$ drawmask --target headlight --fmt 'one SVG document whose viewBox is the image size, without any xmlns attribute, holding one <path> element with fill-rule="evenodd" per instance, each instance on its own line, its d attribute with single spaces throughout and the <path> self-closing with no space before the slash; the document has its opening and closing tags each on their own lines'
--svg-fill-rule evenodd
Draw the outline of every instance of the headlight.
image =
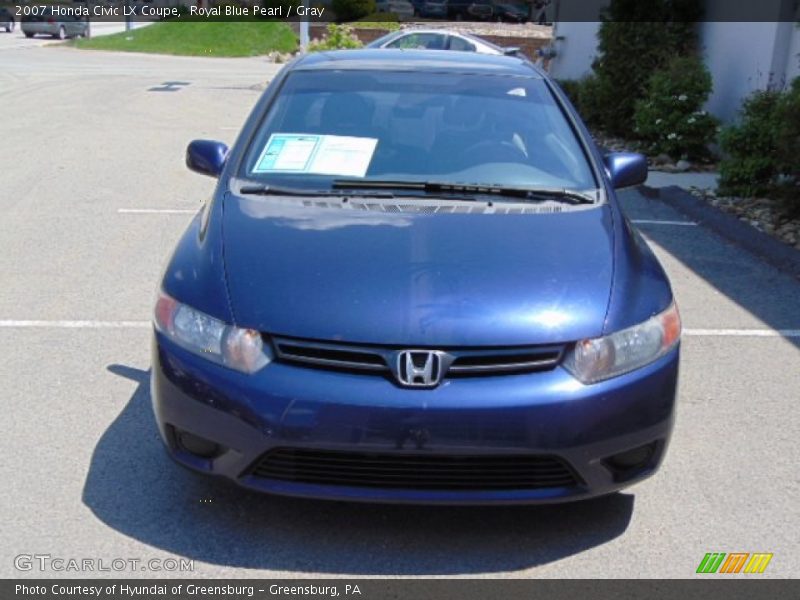
<svg viewBox="0 0 800 600">
<path fill-rule="evenodd" d="M 581 340 L 576 345 L 574 350 L 565 357 L 564 367 L 583 383 L 591 384 L 623 374 L 647 365 L 665 354 L 676 345 L 680 338 L 681 328 L 680 316 L 674 301 L 666 310 L 642 323 L 601 338 Z"/>
<path fill-rule="evenodd" d="M 232 326 L 177 301 L 161 291 L 157 300 L 154 317 L 154 323 L 157 330 L 185 349 L 210 360 L 245 373 L 252 373 L 266 366 L 272 359 L 270 348 L 264 345 L 261 335 L 258 331 Z"/>
</svg>

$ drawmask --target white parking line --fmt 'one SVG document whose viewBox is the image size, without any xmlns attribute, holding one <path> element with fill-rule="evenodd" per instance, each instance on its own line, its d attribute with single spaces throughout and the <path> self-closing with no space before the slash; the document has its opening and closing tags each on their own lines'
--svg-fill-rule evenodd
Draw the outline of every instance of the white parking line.
<svg viewBox="0 0 800 600">
<path fill-rule="evenodd" d="M 115 321 L 81 320 L 0 320 L 0 328 L 67 328 L 71 329 L 82 328 L 107 329 L 120 328 L 147 328 L 151 326 L 151 321 L 131 321 L 127 320 Z M 771 337 L 800 338 L 800 329 L 695 329 L 687 328 L 682 331 L 684 336 L 693 337 Z"/>
<path fill-rule="evenodd" d="M 725 336 L 748 337 L 777 337 L 796 338 L 800 337 L 800 329 L 785 329 L 781 330 L 769 329 L 683 329 L 683 335 L 700 337 L 705 336 L 710 337 Z"/>
<path fill-rule="evenodd" d="M 697 226 L 698 222 L 686 221 L 655 220 L 641 219 L 637 220 L 635 219 L 630 222 L 637 224 L 648 224 L 659 225 L 682 226 Z"/>
<path fill-rule="evenodd" d="M 83 320 L 0 320 L 0 328 L 67 328 L 71 329 L 82 328 L 95 328 L 99 329 L 110 328 L 144 328 L 152 326 L 150 321 L 105 321 Z"/>
<path fill-rule="evenodd" d="M 199 209 L 136 209 L 122 208 L 117 211 L 120 214 L 196 214 Z"/>
</svg>

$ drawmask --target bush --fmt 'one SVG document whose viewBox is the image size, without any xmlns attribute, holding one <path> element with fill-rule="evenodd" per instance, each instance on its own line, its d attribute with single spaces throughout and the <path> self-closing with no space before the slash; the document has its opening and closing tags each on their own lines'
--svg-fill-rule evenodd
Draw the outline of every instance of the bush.
<svg viewBox="0 0 800 600">
<path fill-rule="evenodd" d="M 558 85 L 576 108 L 578 107 L 578 98 L 581 86 L 581 80 L 557 80 Z"/>
<path fill-rule="evenodd" d="M 712 90 L 712 77 L 700 59 L 696 57 L 678 57 L 671 60 L 665 68 L 654 73 L 649 80 L 646 97 L 636 102 L 634 117 L 636 134 L 646 145 L 650 151 L 656 154 L 665 153 L 675 159 L 681 158 L 694 159 L 708 156 L 708 146 L 715 139 L 718 123 L 715 118 L 702 109 Z"/>
<path fill-rule="evenodd" d="M 600 78 L 592 74 L 579 80 L 562 80 L 557 82 L 572 103 L 585 122 L 589 125 L 599 128 L 609 102 L 613 102 L 610 92 L 604 88 L 605 84 Z"/>
<path fill-rule="evenodd" d="M 740 122 L 724 129 L 720 137 L 721 146 L 725 156 L 720 165 L 720 193 L 729 195 L 746 196 L 770 195 L 783 199 L 789 212 L 800 214 L 800 129 L 800 78 L 797 78 L 787 91 L 756 91 L 744 102 Z"/>
<path fill-rule="evenodd" d="M 800 78 L 795 78 L 788 92 L 783 94 L 777 106 L 776 116 L 779 126 L 776 137 L 776 155 L 779 178 L 779 186 L 778 195 L 783 197 L 787 204 L 787 209 L 796 214 L 800 214 Z"/>
<path fill-rule="evenodd" d="M 593 74 L 581 79 L 578 91 L 578 102 L 577 107 L 583 119 L 590 125 L 599 129 L 612 130 L 604 125 L 610 112 L 617 100 L 614 98 L 613 89 L 608 80 L 597 75 Z"/>
<path fill-rule="evenodd" d="M 337 21 L 355 21 L 376 12 L 376 4 L 375 0 L 333 0 L 332 5 L 333 12 L 335 13 Z"/>
<path fill-rule="evenodd" d="M 581 104 L 591 124 L 616 135 L 629 136 L 636 102 L 645 96 L 649 78 L 653 72 L 664 67 L 674 56 L 694 53 L 698 43 L 696 23 L 703 16 L 699 0 L 653 0 L 649 3 L 638 0 L 611 0 L 598 33 L 598 56 L 592 65 L 597 81 L 589 82 L 581 92 Z"/>
<path fill-rule="evenodd" d="M 781 94 L 774 91 L 756 91 L 744 102 L 740 123 L 724 128 L 720 136 L 720 142 L 724 157 L 720 164 L 719 192 L 726 195 L 747 196 L 761 195 L 769 192 L 774 186 L 776 174 L 778 173 L 777 138 L 780 127 L 777 110 Z"/>
<path fill-rule="evenodd" d="M 343 49 L 352 49 L 359 48 L 363 46 L 362 42 L 354 35 L 351 27 L 347 25 L 338 25 L 330 22 L 327 26 L 327 33 L 322 40 L 314 40 L 309 44 L 308 49 L 310 52 Z"/>
</svg>

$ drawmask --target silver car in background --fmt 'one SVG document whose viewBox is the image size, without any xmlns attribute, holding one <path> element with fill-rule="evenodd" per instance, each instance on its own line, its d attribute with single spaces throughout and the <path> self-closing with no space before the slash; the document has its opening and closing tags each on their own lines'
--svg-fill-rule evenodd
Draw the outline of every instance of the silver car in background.
<svg viewBox="0 0 800 600">
<path fill-rule="evenodd" d="M 21 20 L 21 30 L 27 38 L 31 38 L 35 35 L 40 34 L 52 36 L 58 39 L 63 39 L 75 37 L 87 37 L 89 30 L 88 21 L 79 17 L 67 15 L 54 15 L 52 10 L 48 7 L 42 7 L 38 14 L 24 15 Z"/>
<path fill-rule="evenodd" d="M 500 47 L 479 37 L 469 34 L 446 30 L 432 29 L 406 29 L 393 32 L 379 38 L 368 44 L 368 48 L 447 50 L 473 52 L 481 54 L 508 55 L 524 58 L 517 47 Z"/>
</svg>

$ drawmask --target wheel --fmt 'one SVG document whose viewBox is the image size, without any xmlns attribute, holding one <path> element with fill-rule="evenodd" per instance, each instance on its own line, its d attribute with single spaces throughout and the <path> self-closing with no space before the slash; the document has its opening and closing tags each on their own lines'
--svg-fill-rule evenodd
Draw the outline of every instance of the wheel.
<svg viewBox="0 0 800 600">
<path fill-rule="evenodd" d="M 34 35 L 34 33 L 30 32 L 24 32 L 25 37 L 28 38 L 32 38 Z"/>
<path fill-rule="evenodd" d="M 58 32 L 56 36 L 57 39 L 62 40 L 66 39 L 66 34 L 64 26 L 60 26 Z"/>
</svg>

